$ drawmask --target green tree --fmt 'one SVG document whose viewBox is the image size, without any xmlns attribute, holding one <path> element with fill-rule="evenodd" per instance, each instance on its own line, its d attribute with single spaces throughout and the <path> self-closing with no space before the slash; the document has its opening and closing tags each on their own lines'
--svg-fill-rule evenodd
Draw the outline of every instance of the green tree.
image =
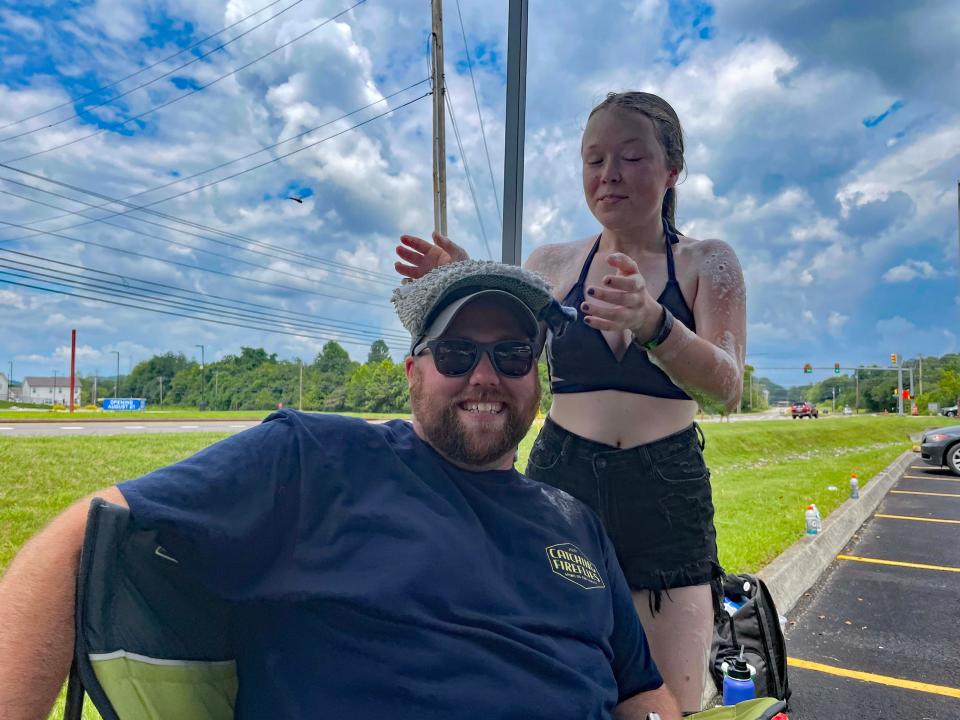
<svg viewBox="0 0 960 720">
<path fill-rule="evenodd" d="M 376 365 L 384 361 L 390 359 L 389 348 L 383 339 L 377 339 L 372 343 L 368 354 L 367 363 L 369 365 Z"/>
</svg>

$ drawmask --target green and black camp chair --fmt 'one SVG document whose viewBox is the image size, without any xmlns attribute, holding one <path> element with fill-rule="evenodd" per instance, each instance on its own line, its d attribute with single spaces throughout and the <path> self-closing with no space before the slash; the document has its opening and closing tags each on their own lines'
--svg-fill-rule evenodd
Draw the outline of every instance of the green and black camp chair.
<svg viewBox="0 0 960 720">
<path fill-rule="evenodd" d="M 105 720 L 232 719 L 237 687 L 236 665 L 231 645 L 230 608 L 183 574 L 177 561 L 156 542 L 156 532 L 133 529 L 128 510 L 95 498 L 91 504 L 81 557 L 77 588 L 75 660 L 68 685 L 65 719 L 80 720 L 85 690 Z"/>
<path fill-rule="evenodd" d="M 133 528 L 128 510 L 95 498 L 91 504 L 82 552 L 77 587 L 75 658 L 68 685 L 65 720 L 81 720 L 84 692 L 88 694 L 104 720 L 231 720 L 237 689 L 236 663 L 231 643 L 231 612 L 228 604 L 216 598 L 181 571 L 179 564 L 157 541 L 155 532 Z M 786 705 L 781 701 L 762 697 L 733 707 L 715 708 L 690 717 L 696 720 L 770 720 Z"/>
</svg>

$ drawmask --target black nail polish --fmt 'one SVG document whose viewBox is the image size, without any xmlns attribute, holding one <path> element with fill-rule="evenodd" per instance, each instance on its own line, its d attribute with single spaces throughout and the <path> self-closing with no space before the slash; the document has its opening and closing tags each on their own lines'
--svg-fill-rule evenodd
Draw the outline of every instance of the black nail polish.
<svg viewBox="0 0 960 720">
<path fill-rule="evenodd" d="M 587 304 L 583 304 L 582 307 L 583 311 L 589 311 L 589 305 Z"/>
<path fill-rule="evenodd" d="M 595 289 L 593 288 L 589 288 L 587 291 L 588 295 L 592 296 L 595 295 Z"/>
</svg>

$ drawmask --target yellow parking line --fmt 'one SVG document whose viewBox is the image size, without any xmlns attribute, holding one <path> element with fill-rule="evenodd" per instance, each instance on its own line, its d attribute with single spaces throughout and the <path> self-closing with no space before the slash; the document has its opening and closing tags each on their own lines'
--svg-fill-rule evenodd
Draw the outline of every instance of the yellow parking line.
<svg viewBox="0 0 960 720">
<path fill-rule="evenodd" d="M 913 491 L 895 490 L 891 490 L 890 494 L 905 494 L 926 496 L 947 497 L 953 497 L 960 498 L 960 493 L 941 493 L 929 492 Z"/>
<path fill-rule="evenodd" d="M 847 669 L 791 657 L 788 657 L 787 661 L 789 666 L 878 684 L 956 698 L 960 698 L 960 689 L 941 685 L 937 685 L 860 671 Z"/>
<path fill-rule="evenodd" d="M 907 479 L 936 480 L 954 482 L 960 482 L 960 478 L 931 475 L 918 476 L 912 475 L 904 475 L 903 478 Z"/>
<path fill-rule="evenodd" d="M 890 515 L 877 513 L 873 516 L 879 518 L 906 520 L 950 524 L 960 524 L 960 520 L 941 519 L 931 518 L 925 518 L 909 516 Z"/>
<path fill-rule="evenodd" d="M 920 569 L 960 573 L 960 567 L 943 566 L 935 565 L 913 563 L 862 557 L 845 555 L 838 555 L 837 559 L 842 560 L 855 561 L 865 563 L 877 564 Z"/>
</svg>

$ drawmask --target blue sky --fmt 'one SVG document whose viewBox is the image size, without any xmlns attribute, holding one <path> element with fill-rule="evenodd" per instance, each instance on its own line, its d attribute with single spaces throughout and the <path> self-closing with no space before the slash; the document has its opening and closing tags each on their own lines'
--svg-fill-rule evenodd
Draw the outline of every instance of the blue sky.
<svg viewBox="0 0 960 720">
<path fill-rule="evenodd" d="M 154 353 L 172 351 L 215 358 L 260 345 L 282 357 L 312 359 L 327 338 L 339 339 L 358 360 L 380 333 L 400 359 L 403 333 L 388 304 L 394 247 L 400 233 L 428 234 L 431 226 L 430 108 L 423 84 L 394 94 L 426 78 L 429 16 L 426 2 L 370 0 L 257 62 L 249 63 L 353 5 L 353 0 L 174 0 L 0 0 L 0 127 L 0 174 L 0 221 L 0 228 L 0 372 L 13 360 L 15 377 L 67 372 L 70 329 L 77 328 L 79 371 L 112 373 L 118 349 L 122 372 Z M 817 0 L 779 5 L 744 1 L 614 0 L 603 3 L 531 0 L 523 255 L 542 243 L 575 239 L 597 231 L 579 188 L 579 137 L 590 109 L 609 90 L 640 89 L 660 93 L 676 107 L 687 135 L 687 171 L 679 190 L 678 224 L 693 238 L 720 237 L 734 246 L 744 267 L 748 292 L 748 360 L 768 376 L 785 385 L 804 382 L 800 367 L 884 363 L 893 350 L 906 356 L 958 352 L 957 180 L 960 175 L 960 98 L 957 15 L 948 0 L 846 4 Z M 450 234 L 479 258 L 486 255 L 478 214 L 495 253 L 499 245 L 505 93 L 506 4 L 459 0 L 495 179 L 492 188 L 455 1 L 445 3 L 447 77 L 463 153 L 448 123 Z M 153 305 L 189 315 L 201 298 L 233 306 L 233 315 L 213 323 L 41 292 L 54 280 L 72 279 L 75 296 L 113 289 L 117 301 L 130 286 L 175 293 L 179 304 Z M 84 191 L 149 206 L 162 216 L 126 211 Z M 291 334 L 279 335 L 243 327 L 252 312 Z M 476 208 L 462 167 L 464 157 L 472 173 Z M 285 159 L 224 179 L 292 151 Z M 80 97 L 134 73 L 101 94 Z"/>
</svg>

